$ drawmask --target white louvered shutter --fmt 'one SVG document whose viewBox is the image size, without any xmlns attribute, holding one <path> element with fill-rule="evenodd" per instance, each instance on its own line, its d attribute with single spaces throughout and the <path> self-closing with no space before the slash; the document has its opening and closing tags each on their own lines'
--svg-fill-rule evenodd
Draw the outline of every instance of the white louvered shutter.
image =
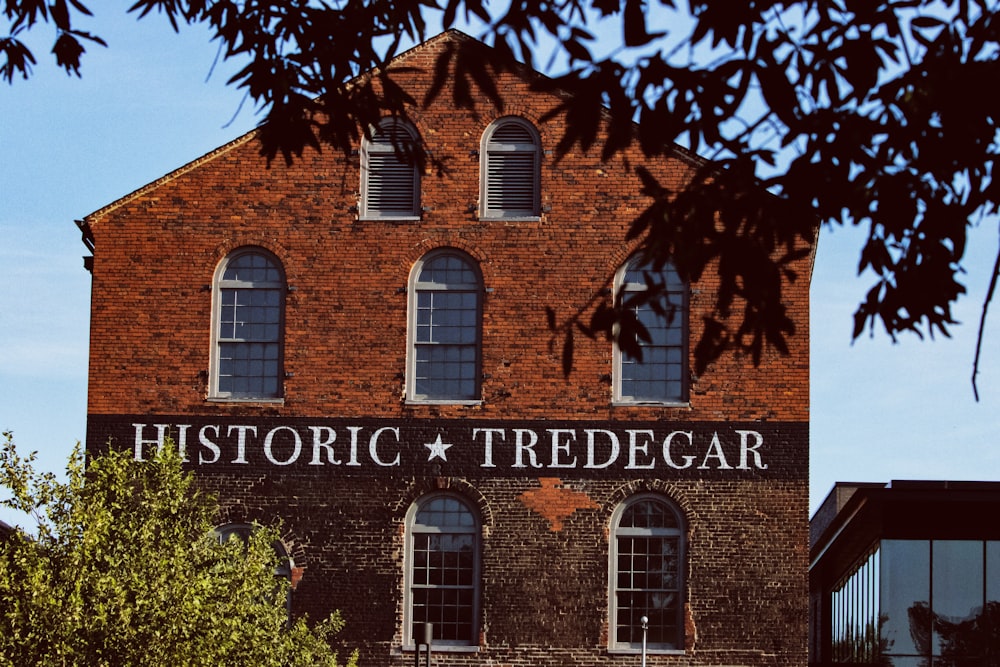
<svg viewBox="0 0 1000 667">
<path fill-rule="evenodd" d="M 388 128 L 379 128 L 367 145 L 363 206 L 363 216 L 371 218 L 412 217 L 419 215 L 419 176 L 413 152 L 414 144 L 412 136 L 400 126 L 394 125 Z"/>
<path fill-rule="evenodd" d="M 508 121 L 498 126 L 489 137 L 487 144 L 484 217 L 530 217 L 539 215 L 538 148 L 533 133 L 521 123 Z"/>
</svg>

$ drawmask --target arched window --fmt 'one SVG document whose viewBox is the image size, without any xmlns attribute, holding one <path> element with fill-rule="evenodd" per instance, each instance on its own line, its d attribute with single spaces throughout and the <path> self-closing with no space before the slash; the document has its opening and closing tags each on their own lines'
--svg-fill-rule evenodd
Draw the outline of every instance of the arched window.
<svg viewBox="0 0 1000 667">
<path fill-rule="evenodd" d="M 420 216 L 420 175 L 416 134 L 410 126 L 398 119 L 386 118 L 373 130 L 371 138 L 364 139 L 362 153 L 361 190 L 362 194 L 361 217 L 371 219 L 389 218 L 396 219 L 414 219 Z"/>
<path fill-rule="evenodd" d="M 240 523 L 231 523 L 217 527 L 214 532 L 220 544 L 224 544 L 231 539 L 239 539 L 244 543 L 248 542 L 255 528 L 252 524 Z M 282 577 L 291 581 L 293 563 L 282 541 L 276 540 L 272 544 L 277 562 L 275 569 L 275 576 Z"/>
<path fill-rule="evenodd" d="M 616 277 L 616 293 L 627 313 L 635 317 L 630 327 L 627 323 L 617 335 L 614 350 L 614 400 L 619 403 L 648 403 L 667 404 L 684 402 L 687 397 L 688 290 L 686 284 L 669 261 L 658 268 L 650 264 L 642 265 L 634 258 L 621 269 Z"/>
<path fill-rule="evenodd" d="M 504 117 L 489 126 L 483 135 L 481 153 L 481 218 L 531 218 L 540 216 L 540 143 L 536 129 L 525 120 L 515 117 Z"/>
<path fill-rule="evenodd" d="M 261 248 L 242 248 L 228 255 L 217 270 L 214 293 L 214 344 L 210 395 L 215 398 L 230 399 L 273 399 L 282 397 L 282 374 L 283 320 L 285 281 L 281 265 L 275 257 Z"/>
<path fill-rule="evenodd" d="M 610 547 L 610 649 L 641 649 L 643 637 L 642 617 L 647 619 L 646 642 L 650 650 L 678 650 L 683 648 L 683 617 L 685 554 L 683 518 L 673 504 L 654 494 L 641 494 L 628 499 L 617 508 L 613 517 L 613 537 Z"/>
<path fill-rule="evenodd" d="M 410 509 L 407 515 L 406 574 L 406 605 L 404 621 L 404 644 L 411 645 L 423 642 L 425 623 L 432 623 L 433 645 L 477 645 L 479 632 L 480 526 L 477 516 L 461 497 L 451 494 L 433 494 L 420 499 Z"/>
<path fill-rule="evenodd" d="M 276 563 L 273 576 L 286 580 L 289 585 L 286 589 L 285 606 L 289 623 L 291 619 L 291 602 L 292 590 L 295 586 L 292 575 L 294 563 L 285 546 L 280 540 L 274 540 L 271 545 L 274 553 Z M 251 535 L 256 529 L 255 525 L 243 523 L 231 523 L 217 527 L 214 532 L 220 544 L 224 544 L 233 539 L 240 539 L 245 545 L 249 542 Z"/>
<path fill-rule="evenodd" d="M 453 249 L 444 249 L 431 252 L 419 261 L 411 273 L 410 296 L 410 351 L 407 398 L 416 401 L 457 402 L 478 400 L 480 384 L 481 312 L 482 278 L 477 266 L 469 255 Z"/>
</svg>

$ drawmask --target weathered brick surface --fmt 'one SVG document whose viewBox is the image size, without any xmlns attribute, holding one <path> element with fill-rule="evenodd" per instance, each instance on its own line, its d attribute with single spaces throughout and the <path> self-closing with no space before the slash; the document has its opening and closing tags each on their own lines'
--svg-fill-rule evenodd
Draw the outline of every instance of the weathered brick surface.
<svg viewBox="0 0 1000 667">
<path fill-rule="evenodd" d="M 545 306 L 564 319 L 600 291 L 633 249 L 624 239 L 631 220 L 650 203 L 640 193 L 634 166 L 642 162 L 666 184 L 680 185 L 692 166 L 688 155 L 649 163 L 634 149 L 603 163 L 597 151 L 571 153 L 555 164 L 552 154 L 563 121 L 539 122 L 556 99 L 531 92 L 525 80 L 508 73 L 498 83 L 509 104 L 502 112 L 482 99 L 475 111 L 455 109 L 445 96 L 414 112 L 417 130 L 446 171 L 423 174 L 421 221 L 358 221 L 359 160 L 332 150 L 306 153 L 292 165 L 264 165 L 252 136 L 243 137 L 86 218 L 94 237 L 88 441 L 94 447 L 116 429 L 110 424 L 239 420 L 278 425 L 297 419 L 335 418 L 433 424 L 433 420 L 545 423 L 639 423 L 777 425 L 782 453 L 766 471 L 690 469 L 645 477 L 616 468 L 562 474 L 555 470 L 431 474 L 426 466 L 355 470 L 343 466 L 275 468 L 256 459 L 243 466 L 221 465 L 201 477 L 222 499 L 228 519 L 283 521 L 289 547 L 303 575 L 294 596 L 295 610 L 318 616 L 340 607 L 348 620 L 347 643 L 361 646 L 365 665 L 412 664 L 412 654 L 401 652 L 403 521 L 407 509 L 423 492 L 446 485 L 465 494 L 479 507 L 484 522 L 481 651 L 434 656 L 436 665 L 637 665 L 637 657 L 608 654 L 608 526 L 615 505 L 637 489 L 661 490 L 683 509 L 689 526 L 685 654 L 649 658 L 652 665 L 805 665 L 807 589 L 808 287 L 811 259 L 802 260 L 797 282 L 784 286 L 796 328 L 787 357 L 768 351 L 758 367 L 738 355 L 724 358 L 692 381 L 689 407 L 623 407 L 611 405 L 612 348 L 607 341 L 576 336 L 573 373 L 563 376 L 560 341 L 548 334 Z M 407 404 L 403 401 L 409 272 L 423 253 L 445 246 L 460 248 L 478 261 L 484 277 L 482 403 L 474 406 Z M 284 400 L 279 404 L 208 402 L 212 275 L 228 252 L 245 244 L 265 247 L 281 260 L 287 275 Z M 543 215 L 536 223 L 479 220 L 479 141 L 489 122 L 509 113 L 535 122 L 546 151 L 541 180 Z M 409 52 L 401 63 L 417 69 L 399 78 L 422 100 L 441 38 Z M 718 284 L 711 269 L 693 288 L 690 320 L 695 341 Z"/>
</svg>

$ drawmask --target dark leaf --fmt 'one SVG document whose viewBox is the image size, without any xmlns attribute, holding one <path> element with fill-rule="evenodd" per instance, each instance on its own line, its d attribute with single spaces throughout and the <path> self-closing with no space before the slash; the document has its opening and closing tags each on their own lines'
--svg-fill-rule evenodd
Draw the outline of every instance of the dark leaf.
<svg viewBox="0 0 1000 667">
<path fill-rule="evenodd" d="M 75 74 L 79 77 L 80 56 L 84 53 L 85 49 L 73 35 L 69 33 L 62 33 L 56 41 L 52 51 L 56 58 L 57 64 L 65 69 L 69 73 Z"/>
<path fill-rule="evenodd" d="M 571 372 L 573 367 L 574 349 L 574 345 L 573 328 L 566 329 L 561 359 L 562 363 L 562 369 L 564 376 L 568 376 Z"/>
<path fill-rule="evenodd" d="M 0 76 L 10 84 L 16 75 L 20 75 L 24 80 L 30 77 L 32 67 L 36 64 L 34 56 L 28 48 L 21 41 L 11 38 L 0 39 L 0 52 L 4 57 L 4 62 L 0 72 Z"/>
<path fill-rule="evenodd" d="M 623 20 L 624 38 L 625 46 L 630 47 L 642 46 L 657 38 L 662 37 L 664 33 L 648 33 L 646 26 L 646 11 L 645 0 L 625 0 Z"/>
</svg>

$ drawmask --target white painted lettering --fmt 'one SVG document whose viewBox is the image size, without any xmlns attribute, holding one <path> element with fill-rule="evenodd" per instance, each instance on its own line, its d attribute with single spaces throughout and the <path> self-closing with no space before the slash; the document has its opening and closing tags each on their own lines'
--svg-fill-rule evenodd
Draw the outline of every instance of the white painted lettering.
<svg viewBox="0 0 1000 667">
<path fill-rule="evenodd" d="M 192 426 L 188 424 L 177 425 L 178 432 L 177 449 L 183 463 L 189 462 L 187 455 L 187 430 Z"/>
<path fill-rule="evenodd" d="M 685 463 L 680 465 L 675 462 L 672 456 L 671 447 L 673 443 L 673 438 L 678 435 L 686 437 L 688 446 L 693 445 L 693 433 L 690 431 L 673 431 L 665 439 L 662 447 L 664 461 L 671 467 L 677 469 L 685 469 L 690 467 L 695 457 L 692 455 L 685 455 L 681 457 Z"/>
<path fill-rule="evenodd" d="M 561 454 L 570 455 L 570 446 L 575 440 L 575 430 L 571 429 L 547 429 L 551 436 L 551 455 L 550 468 L 576 468 L 576 457 L 574 456 L 571 461 L 565 461 L 561 460 Z M 568 436 L 568 440 L 564 443 L 560 436 Z"/>
<path fill-rule="evenodd" d="M 369 447 L 369 452 L 372 459 L 377 465 L 386 467 L 393 466 L 398 466 L 400 463 L 400 454 L 397 450 L 395 458 L 392 462 L 386 463 L 380 459 L 377 448 L 378 444 L 378 440 L 382 433 L 387 432 L 393 433 L 396 437 L 397 445 L 399 442 L 399 429 L 395 427 L 384 427 L 375 431 L 370 438 Z"/>
<path fill-rule="evenodd" d="M 515 464 L 511 467 L 522 468 L 526 467 L 523 461 L 523 456 L 526 451 L 528 453 L 531 467 L 536 468 L 543 467 L 537 461 L 536 455 L 534 448 L 538 440 L 537 434 L 533 431 L 528 429 L 514 429 L 515 437 Z M 524 444 L 524 435 L 528 435 L 528 443 Z"/>
<path fill-rule="evenodd" d="M 139 423 L 133 423 L 132 425 L 135 429 L 134 459 L 137 461 L 144 461 L 143 454 L 143 445 L 156 445 L 158 452 L 164 445 L 166 430 L 169 425 L 165 424 L 153 424 L 157 431 L 157 435 L 155 439 L 151 440 L 146 440 L 142 439 L 142 432 L 146 425 Z"/>
<path fill-rule="evenodd" d="M 358 435 L 362 428 L 363 427 L 351 426 L 347 428 L 351 435 L 350 454 L 349 459 L 346 465 L 351 466 L 358 466 L 362 465 L 358 461 Z"/>
<path fill-rule="evenodd" d="M 650 442 L 653 438 L 653 430 L 627 430 L 629 437 L 629 462 L 625 469 L 652 469 L 655 465 L 655 458 L 648 461 L 649 463 L 639 464 L 637 454 L 640 453 L 648 457 L 648 449 Z M 645 435 L 647 438 L 640 442 L 638 436 Z"/>
<path fill-rule="evenodd" d="M 199 454 L 198 464 L 213 464 L 218 461 L 221 453 L 219 446 L 213 441 L 208 438 L 208 432 L 213 431 L 213 436 L 217 438 L 219 434 L 219 426 L 215 425 L 205 425 L 199 431 L 199 443 L 214 454 L 211 459 L 206 459 L 201 451 Z"/>
<path fill-rule="evenodd" d="M 755 465 L 757 469 L 765 470 L 769 467 L 764 463 L 759 449 L 763 444 L 763 436 L 759 432 L 746 430 L 738 430 L 736 431 L 740 436 L 740 463 L 738 468 L 743 469 L 748 469 L 748 455 L 753 454 Z M 751 435 L 754 439 L 754 444 L 750 447 L 749 442 Z"/>
<path fill-rule="evenodd" d="M 289 465 L 295 462 L 298 458 L 301 452 L 302 444 L 301 438 L 297 430 L 288 426 L 278 426 L 268 432 L 265 438 L 263 447 L 265 456 L 272 464 L 280 466 Z M 275 458 L 272 450 L 275 434 L 281 431 L 287 431 L 292 434 L 293 442 L 293 451 L 287 460 L 280 461 Z"/>
<path fill-rule="evenodd" d="M 710 468 L 708 463 L 709 459 L 717 459 L 718 463 L 716 467 L 719 469 L 732 469 L 732 466 L 728 464 L 717 432 L 715 432 L 706 453 L 702 463 L 697 469 L 706 469 Z"/>
<path fill-rule="evenodd" d="M 246 456 L 246 433 L 249 431 L 252 435 L 256 436 L 257 430 L 256 426 L 236 425 L 231 425 L 227 432 L 227 436 L 231 437 L 234 430 L 236 430 L 238 435 L 237 440 L 237 457 L 231 462 L 235 464 L 247 464 Z"/>
<path fill-rule="evenodd" d="M 618 436 L 612 431 L 597 429 L 586 429 L 587 439 L 587 462 L 584 467 L 591 469 L 602 469 L 610 466 L 617 461 L 620 451 L 620 444 Z M 601 463 L 597 463 L 595 458 L 596 454 L 597 438 L 598 434 L 606 436 L 610 445 L 607 459 Z"/>
<path fill-rule="evenodd" d="M 325 426 L 310 426 L 309 429 L 313 432 L 312 455 L 312 459 L 309 465 L 323 465 L 324 463 L 321 459 L 321 450 L 325 451 L 327 462 L 334 465 L 339 465 L 342 463 L 336 457 L 332 445 L 336 439 L 336 433 L 333 428 Z"/>
<path fill-rule="evenodd" d="M 502 441 L 505 436 L 505 429 L 493 428 L 473 428 L 472 437 L 474 441 L 480 432 L 485 433 L 484 452 L 484 461 L 480 467 L 492 468 L 496 467 L 493 461 L 493 434 L 499 434 Z"/>
</svg>

